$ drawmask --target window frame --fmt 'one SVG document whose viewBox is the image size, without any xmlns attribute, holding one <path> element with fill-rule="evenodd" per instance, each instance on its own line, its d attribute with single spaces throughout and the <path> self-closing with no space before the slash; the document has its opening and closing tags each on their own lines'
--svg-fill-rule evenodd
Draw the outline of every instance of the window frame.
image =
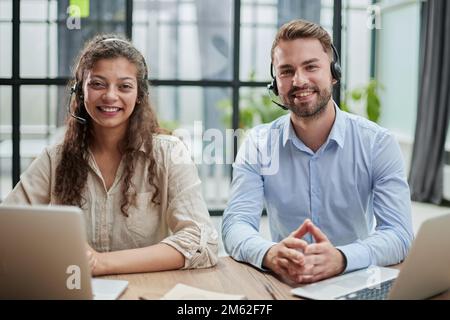
<svg viewBox="0 0 450 320">
<path fill-rule="evenodd" d="M 0 78 L 0 86 L 12 86 L 12 182 L 14 187 L 20 179 L 21 169 L 20 142 L 20 90 L 22 85 L 54 85 L 65 86 L 71 78 L 67 77 L 43 78 L 21 78 L 20 73 L 20 12 L 21 0 L 14 0 L 12 3 L 12 74 L 10 78 Z M 248 87 L 261 88 L 268 86 L 266 81 L 240 81 L 240 38 L 241 16 L 241 0 L 233 0 L 232 42 L 233 46 L 233 53 L 232 80 L 212 80 L 202 79 L 198 80 L 158 79 L 149 79 L 152 86 L 170 86 L 221 87 L 230 88 L 232 93 L 232 129 L 237 129 L 239 122 L 239 108 L 240 88 Z M 334 43 L 340 55 L 341 51 L 342 11 L 342 0 L 334 0 L 333 13 L 333 33 Z M 125 0 L 125 26 L 126 36 L 132 40 L 133 16 L 133 0 Z M 334 97 L 339 106 L 340 100 L 340 87 L 337 86 L 334 92 Z M 222 210 L 211 210 L 211 215 L 222 215 Z M 233 140 L 235 158 L 237 151 L 237 139 Z"/>
</svg>

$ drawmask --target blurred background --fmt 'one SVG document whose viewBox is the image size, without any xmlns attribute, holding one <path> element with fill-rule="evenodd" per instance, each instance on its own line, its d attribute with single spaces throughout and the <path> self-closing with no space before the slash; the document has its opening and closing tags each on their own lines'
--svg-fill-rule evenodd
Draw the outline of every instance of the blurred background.
<svg viewBox="0 0 450 320">
<path fill-rule="evenodd" d="M 211 141 L 195 135 L 197 124 L 203 131 L 213 127 L 225 135 L 226 129 L 247 129 L 259 123 L 272 121 L 283 113 L 268 97 L 266 86 L 270 81 L 270 50 L 275 33 L 283 23 L 296 18 L 302 18 L 319 23 L 329 31 L 340 54 L 343 78 L 333 97 L 344 110 L 365 116 L 392 131 L 401 145 L 412 189 L 414 200 L 444 204 L 450 197 L 450 172 L 447 168 L 447 134 L 449 99 L 442 90 L 432 94 L 441 97 L 431 105 L 444 106 L 435 112 L 427 103 L 426 87 L 447 78 L 450 67 L 445 61 L 449 23 L 443 18 L 442 33 L 436 33 L 436 26 L 430 24 L 435 14 L 443 14 L 449 7 L 444 0 L 394 0 L 390 1 L 354 0 L 81 0 L 0 0 L 0 200 L 4 199 L 33 159 L 48 145 L 59 140 L 64 131 L 65 105 L 68 94 L 66 84 L 70 80 L 73 63 L 85 40 L 100 32 L 114 32 L 128 36 L 144 55 L 150 68 L 151 97 L 162 126 L 172 130 L 182 127 L 200 142 L 200 154 Z M 213 156 L 221 160 L 211 164 L 201 161 L 197 164 L 203 184 L 203 192 L 211 214 L 220 216 L 227 203 L 231 178 L 231 162 L 240 141 L 230 138 Z M 439 79 L 425 78 L 427 67 L 436 68 L 427 57 L 439 51 L 438 60 Z M 424 108 L 436 115 L 430 121 Z M 427 138 L 416 145 L 418 136 Z M 426 121 L 425 130 L 417 119 Z"/>
</svg>

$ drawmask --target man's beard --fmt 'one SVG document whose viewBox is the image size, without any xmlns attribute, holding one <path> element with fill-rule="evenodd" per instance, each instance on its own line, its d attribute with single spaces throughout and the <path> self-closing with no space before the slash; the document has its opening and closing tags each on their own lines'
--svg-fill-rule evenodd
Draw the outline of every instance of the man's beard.
<svg viewBox="0 0 450 320">
<path fill-rule="evenodd" d="M 318 118 L 326 109 L 326 107 L 331 97 L 332 87 L 321 90 L 316 86 L 313 86 L 304 88 L 294 87 L 288 92 L 285 105 L 299 118 L 311 118 L 309 119 Z M 293 94 L 300 90 L 306 90 L 309 89 L 318 94 L 317 103 L 309 102 L 302 103 L 295 105 Z"/>
</svg>

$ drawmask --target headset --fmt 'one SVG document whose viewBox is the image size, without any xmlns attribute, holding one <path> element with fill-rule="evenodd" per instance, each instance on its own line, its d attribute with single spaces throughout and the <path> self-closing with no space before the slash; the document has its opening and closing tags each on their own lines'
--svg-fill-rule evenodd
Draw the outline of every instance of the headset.
<svg viewBox="0 0 450 320">
<path fill-rule="evenodd" d="M 70 109 L 70 107 L 72 99 L 73 94 L 77 94 L 78 89 L 79 91 L 79 86 L 78 82 L 75 82 L 73 86 L 70 89 L 70 95 L 67 104 L 67 110 L 70 115 L 71 116 L 77 120 L 80 124 L 85 125 L 87 122 L 88 121 L 84 118 L 78 116 L 73 112 Z M 83 96 L 81 95 L 79 97 L 81 101 L 83 98 Z"/>
<path fill-rule="evenodd" d="M 77 80 L 70 89 L 70 95 L 67 104 L 67 110 L 70 115 L 71 116 L 75 119 L 76 119 L 78 123 L 84 125 L 87 123 L 87 119 L 81 117 L 76 115 L 75 113 L 70 110 L 70 107 L 72 99 L 73 94 L 78 94 L 78 91 L 81 90 L 81 89 Z M 127 44 L 129 44 L 130 43 L 126 41 L 118 38 L 106 38 L 108 39 L 103 39 L 98 41 L 97 43 L 103 42 L 116 41 L 123 42 Z M 141 53 L 141 55 L 142 61 L 144 65 L 145 69 L 144 77 L 143 78 L 144 80 L 148 79 L 148 70 L 147 65 L 145 59 Z M 80 94 L 79 95 L 80 100 L 82 100 L 84 95 Z"/>
<path fill-rule="evenodd" d="M 330 64 L 330 67 L 331 73 L 334 79 L 339 82 L 341 78 L 341 73 L 340 58 L 336 48 L 332 42 L 331 46 L 333 54 L 333 60 Z M 270 67 L 270 74 L 272 79 L 271 83 L 267 85 L 267 88 L 270 96 L 271 96 L 270 92 L 272 91 L 277 97 L 279 94 L 276 78 L 273 73 L 273 65 L 271 62 Z M 285 106 L 279 103 L 278 103 L 272 99 L 272 102 L 276 104 L 282 108 L 286 110 L 289 108 Z"/>
</svg>

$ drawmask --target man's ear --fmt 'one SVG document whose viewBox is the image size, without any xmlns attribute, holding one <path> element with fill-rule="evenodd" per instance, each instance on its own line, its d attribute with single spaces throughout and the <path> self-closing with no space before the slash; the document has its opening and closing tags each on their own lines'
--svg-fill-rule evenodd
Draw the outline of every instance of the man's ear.
<svg viewBox="0 0 450 320">
<path fill-rule="evenodd" d="M 332 83 L 333 85 L 337 84 L 337 80 L 336 79 L 332 79 Z"/>
</svg>

